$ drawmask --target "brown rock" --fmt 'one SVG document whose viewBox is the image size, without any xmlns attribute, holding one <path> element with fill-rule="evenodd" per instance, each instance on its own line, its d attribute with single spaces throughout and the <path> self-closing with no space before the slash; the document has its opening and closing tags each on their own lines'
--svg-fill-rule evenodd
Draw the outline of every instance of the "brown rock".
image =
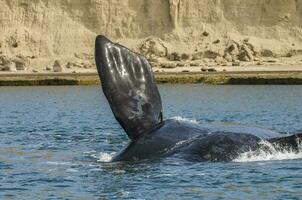
<svg viewBox="0 0 302 200">
<path fill-rule="evenodd" d="M 71 68 L 75 67 L 82 68 L 84 65 L 84 63 L 81 63 L 77 62 L 79 63 L 69 62 L 66 64 L 66 68 L 70 69 Z"/>
<path fill-rule="evenodd" d="M 15 43 L 12 43 L 12 47 L 17 48 L 18 47 L 18 43 L 17 42 L 13 42 Z"/>
<path fill-rule="evenodd" d="M 63 70 L 63 69 L 60 62 L 57 60 L 54 62 L 53 69 L 53 71 L 56 72 L 62 72 Z"/>
<path fill-rule="evenodd" d="M 190 66 L 199 66 L 199 63 L 197 62 L 190 62 Z"/>
<path fill-rule="evenodd" d="M 203 57 L 203 52 L 197 52 L 193 54 L 192 55 L 192 60 L 201 60 Z"/>
<path fill-rule="evenodd" d="M 75 57 L 83 60 L 91 60 L 95 57 L 94 56 L 93 54 L 85 53 L 75 53 L 75 55 L 74 53 Z"/>
<path fill-rule="evenodd" d="M 17 71 L 16 66 L 14 62 L 9 62 L 4 65 L 4 70 L 2 71 L 8 71 L 13 72 Z"/>
<path fill-rule="evenodd" d="M 18 57 L 12 59 L 12 60 L 16 65 L 16 69 L 19 70 L 27 70 L 28 66 L 29 68 L 30 63 L 29 59 L 25 58 L 27 57 L 22 56 L 18 56 Z"/>
<path fill-rule="evenodd" d="M 181 61 L 181 55 L 179 53 L 175 52 L 172 53 L 168 55 L 168 59 L 172 61 Z"/>
<path fill-rule="evenodd" d="M 0 58 L 0 65 L 4 65 L 4 63 L 8 60 L 10 59 L 4 55 L 1 55 Z"/>
<path fill-rule="evenodd" d="M 274 53 L 270 50 L 266 49 L 263 49 L 263 51 L 262 49 L 260 53 L 262 57 L 274 57 Z"/>
<path fill-rule="evenodd" d="M 284 56 L 289 57 L 291 57 L 295 54 L 292 52 L 293 51 L 289 52 Z"/>
<path fill-rule="evenodd" d="M 181 54 L 181 60 L 186 61 L 191 59 L 191 55 L 186 53 L 182 53 L 184 54 Z"/>
<path fill-rule="evenodd" d="M 232 64 L 232 66 L 240 66 L 241 65 L 240 61 L 234 61 Z"/>
<path fill-rule="evenodd" d="M 225 53 L 227 53 L 233 56 L 235 56 L 239 55 L 239 45 L 237 43 L 233 42 L 232 44 L 228 46 L 225 50 Z"/>
<path fill-rule="evenodd" d="M 206 37 L 210 35 L 209 34 L 207 31 L 205 31 L 201 34 Z"/>
<path fill-rule="evenodd" d="M 210 50 L 208 50 L 204 52 L 204 57 L 207 58 L 214 59 L 219 56 L 221 55 L 217 52 Z"/>
<path fill-rule="evenodd" d="M 66 68 L 69 69 L 73 67 L 73 64 L 69 62 L 66 64 Z"/>
<path fill-rule="evenodd" d="M 278 60 L 273 58 L 271 58 L 263 61 L 270 63 L 274 63 L 278 62 Z"/>
<path fill-rule="evenodd" d="M 11 59 L 5 56 L 1 56 L 0 58 L 1 62 L 0 64 L 2 64 L 4 66 L 3 71 L 9 71 L 14 72 L 12 71 L 17 71 L 16 66 L 17 65 L 13 62 L 12 61 Z"/>
<path fill-rule="evenodd" d="M 242 61 L 253 61 L 254 59 L 253 52 L 248 46 L 244 44 L 244 46 L 243 44 L 240 48 L 239 55 L 239 60 Z"/>
<path fill-rule="evenodd" d="M 216 44 L 220 43 L 220 40 L 218 39 L 216 40 L 212 43 Z"/>
<path fill-rule="evenodd" d="M 206 71 L 211 72 L 216 72 L 218 71 L 214 68 L 210 68 Z"/>
<path fill-rule="evenodd" d="M 162 63 L 159 65 L 163 68 L 170 68 L 170 69 L 178 67 L 176 65 L 176 63 Z"/>
<path fill-rule="evenodd" d="M 217 64 L 218 65 L 227 65 L 227 61 L 222 57 L 217 57 L 215 60 L 215 61 Z"/>
<path fill-rule="evenodd" d="M 224 59 L 229 62 L 232 62 L 233 60 L 232 56 L 228 53 L 227 53 L 224 55 Z"/>
<path fill-rule="evenodd" d="M 185 65 L 185 63 L 183 62 L 177 62 L 176 65 L 178 67 L 184 67 Z"/>
<path fill-rule="evenodd" d="M 158 67 L 158 63 L 156 62 L 149 62 L 149 63 L 151 67 L 151 68 Z"/>
<path fill-rule="evenodd" d="M 151 54 L 148 59 L 149 62 L 153 62 L 158 63 L 159 61 L 159 59 L 156 55 L 152 54 Z"/>
<path fill-rule="evenodd" d="M 147 59 L 151 58 L 152 56 L 165 57 L 167 56 L 167 48 L 162 40 L 158 38 L 149 38 L 141 45 L 140 50 L 143 55 L 146 56 Z"/>
<path fill-rule="evenodd" d="M 246 38 L 242 41 L 245 43 L 249 42 L 249 38 Z"/>
</svg>

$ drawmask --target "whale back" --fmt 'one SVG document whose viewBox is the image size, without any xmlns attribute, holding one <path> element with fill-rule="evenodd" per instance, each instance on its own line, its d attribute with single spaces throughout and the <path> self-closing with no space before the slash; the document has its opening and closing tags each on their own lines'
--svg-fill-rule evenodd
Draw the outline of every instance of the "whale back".
<svg viewBox="0 0 302 200">
<path fill-rule="evenodd" d="M 133 52 L 127 48 L 118 44 L 112 42 L 103 36 L 97 36 L 95 43 L 95 59 L 97 68 L 101 81 L 103 91 L 117 120 L 126 132 L 130 139 L 136 139 L 142 135 L 153 131 L 162 125 L 163 122 L 161 98 L 152 73 L 151 67 L 147 60 L 141 55 Z"/>
</svg>

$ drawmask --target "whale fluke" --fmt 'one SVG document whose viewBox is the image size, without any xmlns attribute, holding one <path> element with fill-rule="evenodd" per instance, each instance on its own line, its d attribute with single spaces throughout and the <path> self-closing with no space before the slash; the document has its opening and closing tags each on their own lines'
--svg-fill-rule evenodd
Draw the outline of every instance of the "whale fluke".
<svg viewBox="0 0 302 200">
<path fill-rule="evenodd" d="M 95 58 L 96 64 L 101 81 L 103 91 L 117 120 L 124 129 L 131 140 L 125 149 L 115 156 L 111 161 L 134 161 L 176 155 L 181 157 L 190 161 L 230 161 L 235 159 L 242 153 L 257 150 L 260 146 L 259 141 L 266 141 L 273 145 L 279 151 L 288 150 L 297 152 L 301 152 L 301 146 L 302 134 L 284 135 L 274 132 L 257 128 L 238 126 L 196 124 L 174 119 L 168 119 L 163 121 L 161 98 L 152 73 L 151 67 L 147 60 L 141 55 L 133 52 L 127 48 L 112 42 L 103 36 L 97 36 L 95 43 Z"/>
<path fill-rule="evenodd" d="M 99 35 L 96 39 L 95 44 L 95 59 L 97 68 L 101 81 L 103 91 L 117 120 L 126 132 L 130 139 L 136 140 L 140 135 L 149 133 L 159 128 L 163 122 L 161 98 L 152 73 L 150 63 L 141 55 L 133 52 L 127 48 L 118 44 L 112 42 L 104 36 Z"/>
</svg>

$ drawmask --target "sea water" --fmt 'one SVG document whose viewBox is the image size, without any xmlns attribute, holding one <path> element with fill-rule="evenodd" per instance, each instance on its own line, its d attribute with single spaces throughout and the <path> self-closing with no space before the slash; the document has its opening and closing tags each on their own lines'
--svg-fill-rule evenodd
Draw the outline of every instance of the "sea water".
<svg viewBox="0 0 302 200">
<path fill-rule="evenodd" d="M 111 158 L 128 142 L 128 138 L 115 119 L 99 86 L 68 86 L 64 87 L 0 87 L 0 199 L 302 199 L 302 153 L 286 151 L 254 152 L 246 152 L 231 162 L 205 163 L 198 163 L 190 162 L 173 157 L 135 163 L 110 163 Z M 216 86 L 194 85 L 159 85 L 160 92 L 162 97 L 165 118 L 173 118 L 193 123 L 236 124 L 260 127 L 277 131 L 285 134 L 302 132 L 302 86 Z"/>
</svg>

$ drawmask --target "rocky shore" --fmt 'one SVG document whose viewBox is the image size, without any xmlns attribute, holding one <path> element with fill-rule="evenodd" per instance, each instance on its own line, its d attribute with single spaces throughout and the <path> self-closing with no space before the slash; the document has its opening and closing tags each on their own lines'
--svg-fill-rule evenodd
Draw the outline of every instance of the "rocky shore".
<svg viewBox="0 0 302 200">
<path fill-rule="evenodd" d="M 236 71 L 224 72 L 226 71 L 218 72 L 156 72 L 154 73 L 157 83 L 164 84 L 170 83 L 171 84 L 184 84 L 191 83 L 189 84 L 199 83 L 215 85 L 224 85 L 228 84 L 238 85 L 243 84 L 247 85 L 272 84 L 278 85 L 282 84 L 295 85 L 302 85 L 302 69 L 299 71 Z M 59 85 L 96 85 L 100 84 L 99 75 L 95 72 L 76 73 L 60 72 L 56 73 L 52 72 L 46 73 L 0 73 L 0 86 L 36 86 Z"/>
<path fill-rule="evenodd" d="M 230 39 L 218 39 L 210 43 L 208 42 L 204 45 L 200 43 L 196 44 L 195 49 L 193 52 L 183 47 L 179 47 L 176 51 L 174 46 L 168 43 L 163 41 L 160 38 L 150 37 L 143 40 L 134 47 L 132 47 L 132 50 L 144 55 L 150 63 L 154 72 L 159 74 L 162 73 L 194 73 L 237 72 L 253 72 L 257 71 L 260 73 L 263 71 L 302 71 L 302 56 L 300 51 L 294 50 L 284 51 L 284 54 L 277 54 L 272 50 L 261 48 L 257 46 L 256 42 L 247 38 L 237 41 Z M 76 59 L 73 61 L 66 59 L 45 59 L 46 65 L 42 67 L 38 65 L 35 57 L 23 56 L 22 55 L 10 56 L 0 54 L 0 73 L 3 76 L 10 74 L 19 74 L 19 76 L 26 74 L 33 74 L 58 73 L 72 74 L 91 73 L 97 73 L 92 54 L 90 59 Z M 210 34 L 205 32 L 203 37 L 207 38 Z"/>
</svg>

